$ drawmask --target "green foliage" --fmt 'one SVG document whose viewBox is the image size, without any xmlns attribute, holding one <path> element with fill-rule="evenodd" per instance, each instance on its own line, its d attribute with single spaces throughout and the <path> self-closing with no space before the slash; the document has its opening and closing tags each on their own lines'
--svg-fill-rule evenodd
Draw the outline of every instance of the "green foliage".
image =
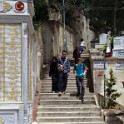
<svg viewBox="0 0 124 124">
<path fill-rule="evenodd" d="M 105 43 L 102 50 L 103 50 L 103 53 L 105 53 L 107 48 L 107 43 Z"/>
<path fill-rule="evenodd" d="M 48 18 L 48 0 L 34 0 L 34 4 L 35 14 L 34 21 L 37 20 L 35 21 L 47 20 Z"/>
<path fill-rule="evenodd" d="M 114 36 L 110 37 L 111 51 L 113 48 L 113 42 Z M 105 43 L 102 50 L 103 50 L 104 54 L 106 51 L 107 47 L 107 43 Z"/>
<path fill-rule="evenodd" d="M 116 85 L 116 79 L 113 73 L 113 71 L 111 68 L 109 72 L 110 77 L 108 79 L 107 77 L 105 81 L 106 83 L 106 92 L 105 90 L 106 94 L 106 95 L 108 99 L 107 104 L 107 108 L 111 108 L 115 106 L 117 103 L 114 101 L 119 97 L 120 97 L 121 94 L 117 93 L 117 90 L 112 87 L 115 85 Z"/>
<path fill-rule="evenodd" d="M 66 24 L 69 24 L 72 19 L 76 19 L 73 16 L 73 12 L 76 10 L 83 10 L 84 14 L 89 18 L 90 18 L 90 25 L 92 26 L 99 31 L 104 29 L 104 31 L 106 31 L 111 30 L 113 34 L 114 30 L 114 26 L 113 26 L 115 22 L 114 18 L 116 15 L 116 19 L 117 31 L 118 33 L 122 30 L 124 29 L 124 23 L 123 18 L 124 20 L 124 13 L 123 15 L 124 9 L 123 10 L 124 2 L 123 0 L 113 0 L 115 1 L 109 0 L 64 0 L 65 1 L 66 19 Z M 48 8 L 51 6 L 56 6 L 56 8 L 62 12 L 63 7 L 63 0 L 38 0 L 34 0 L 35 14 L 34 20 L 38 21 L 45 20 L 45 21 L 48 20 Z M 115 14 L 115 9 L 117 9 L 117 14 Z M 76 6 L 76 8 L 73 7 Z"/>
<path fill-rule="evenodd" d="M 104 104 L 105 100 L 104 97 L 100 97 L 99 104 L 102 109 L 104 109 Z"/>
</svg>

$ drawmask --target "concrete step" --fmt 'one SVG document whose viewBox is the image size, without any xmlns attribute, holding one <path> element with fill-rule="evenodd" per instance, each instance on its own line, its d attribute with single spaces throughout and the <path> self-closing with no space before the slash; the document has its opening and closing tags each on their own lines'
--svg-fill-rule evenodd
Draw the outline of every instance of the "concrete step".
<svg viewBox="0 0 124 124">
<path fill-rule="evenodd" d="M 58 97 L 58 93 L 54 93 L 46 92 L 47 93 L 44 92 L 40 93 L 41 98 L 42 96 L 47 97 Z M 70 93 L 66 92 L 66 94 L 62 94 L 61 98 L 62 97 L 69 97 L 73 96 L 76 97 L 77 93 L 78 92 L 74 92 Z M 88 96 L 93 97 L 94 97 L 94 93 L 91 93 L 87 92 L 86 94 L 85 92 L 85 97 L 90 97 Z"/>
<path fill-rule="evenodd" d="M 71 90 L 72 92 L 74 88 L 74 90 L 77 89 L 76 83 L 75 86 L 73 83 L 73 85 L 68 83 L 67 86 L 66 90 L 67 89 L 71 89 L 69 88 L 73 89 Z M 42 85 L 42 89 L 44 90 L 44 88 L 47 89 L 51 89 L 53 87 L 49 85 Z M 89 89 L 86 85 L 85 83 L 85 91 L 89 91 Z"/>
<path fill-rule="evenodd" d="M 48 77 L 43 80 L 44 82 L 51 81 L 53 79 L 50 77 Z M 68 80 L 72 80 L 70 81 L 74 80 L 75 82 L 76 78 L 74 77 L 75 76 L 71 77 L 69 75 Z M 89 78 L 84 78 L 85 81 L 89 80 L 87 79 Z"/>
<path fill-rule="evenodd" d="M 74 80 L 75 81 L 76 80 L 75 77 L 68 77 L 68 81 L 71 80 L 71 81 Z M 46 82 L 50 80 L 51 82 L 51 78 L 49 77 L 47 78 L 46 78 L 42 81 Z"/>
<path fill-rule="evenodd" d="M 75 85 L 72 85 L 68 84 L 67 86 L 67 90 L 73 89 L 72 90 L 72 91 L 76 89 L 77 89 L 76 83 Z M 52 85 L 43 85 L 42 88 L 45 89 L 51 89 L 52 87 Z"/>
<path fill-rule="evenodd" d="M 52 80 L 50 79 L 48 80 L 43 80 L 43 84 L 51 84 L 52 82 Z M 71 80 L 69 79 L 68 78 L 68 83 L 73 84 L 74 83 L 75 84 L 76 83 L 76 79 Z M 84 82 L 87 82 L 87 80 L 84 80 Z"/>
<path fill-rule="evenodd" d="M 41 98 L 42 96 L 47 97 L 58 97 L 58 93 L 40 93 Z M 62 95 L 61 97 L 72 97 L 72 96 L 76 97 L 76 93 L 72 94 L 71 94 L 67 92 L 67 93 L 63 95 L 65 96 Z M 86 93 L 85 96 L 90 97 L 94 97 L 94 93 Z"/>
<path fill-rule="evenodd" d="M 73 73 L 73 69 L 72 69 L 69 74 L 69 76 L 75 76 L 75 73 Z M 44 76 L 49 77 L 49 73 L 47 71 L 46 73 L 45 71 Z M 85 77 L 86 77 L 86 76 L 85 75 Z"/>
<path fill-rule="evenodd" d="M 69 86 L 76 86 L 76 81 L 68 81 L 67 84 Z M 51 87 L 52 86 L 52 82 L 43 82 L 42 86 L 47 86 Z M 87 86 L 87 82 L 84 81 L 85 87 Z"/>
<path fill-rule="evenodd" d="M 68 79 L 75 79 L 75 75 L 70 75 L 69 74 Z M 46 78 L 43 80 L 51 79 L 51 77 L 50 77 L 46 75 L 44 77 Z M 87 77 L 84 77 L 84 79 L 87 79 Z"/>
<path fill-rule="evenodd" d="M 57 117 L 58 115 L 63 117 L 70 116 L 70 117 L 81 116 L 85 117 L 90 116 L 99 116 L 102 114 L 98 111 L 93 111 L 87 112 L 83 112 L 79 111 L 81 112 L 77 111 L 72 111 L 74 112 L 70 111 L 71 112 L 64 111 L 60 112 L 62 111 L 56 112 L 50 112 L 52 111 L 48 112 L 41 112 L 43 111 L 37 113 L 38 117 L 43 117 L 47 116 L 52 117 Z"/>
<path fill-rule="evenodd" d="M 53 104 L 55 105 L 39 105 L 38 108 L 38 112 L 42 111 L 43 112 L 61 112 L 59 111 L 64 112 L 64 111 L 69 112 L 73 112 L 77 111 L 82 112 L 87 112 L 96 111 L 96 112 L 100 111 L 100 107 L 95 105 L 96 104 L 85 104 L 71 105 L 73 104 L 67 105 L 57 105 Z"/>
<path fill-rule="evenodd" d="M 63 95 L 60 97 L 56 95 L 57 96 L 46 96 L 48 97 L 44 96 L 40 96 L 40 100 L 43 100 L 41 101 L 46 100 L 69 100 L 67 99 L 72 100 L 78 100 L 79 98 L 78 97 L 74 97 L 66 96 Z M 85 96 L 84 99 L 87 100 L 95 100 L 94 97 L 90 96 Z"/>
<path fill-rule="evenodd" d="M 71 85 L 76 85 L 76 80 L 74 79 L 75 80 L 70 80 L 70 79 L 66 82 Z M 52 80 L 46 80 L 44 81 L 43 82 L 43 86 L 44 84 L 48 85 L 52 84 Z M 87 80 L 84 80 L 85 86 L 87 84 Z"/>
<path fill-rule="evenodd" d="M 69 93 L 73 92 L 77 92 L 77 88 L 75 87 L 69 87 L 71 88 L 67 87 L 66 92 L 70 92 Z M 52 88 L 50 87 L 43 87 L 42 92 L 48 92 L 48 93 L 52 91 Z M 87 90 L 85 90 L 85 93 L 89 93 L 89 91 Z"/>
<path fill-rule="evenodd" d="M 95 98 L 94 97 L 94 93 L 90 93 L 89 90 L 89 88 L 87 88 L 87 83 L 88 79 L 85 77 L 84 82 L 85 80 L 85 94 L 83 103 L 76 95 L 77 93 L 77 88 L 76 83 L 75 76 L 73 73 L 73 67 L 71 67 L 71 72 L 69 77 L 68 78 L 68 83 L 67 87 L 66 94 L 62 94 L 61 96 L 58 96 L 58 93 L 51 93 L 52 84 L 51 77 L 49 77 L 48 72 L 45 75 L 45 79 L 43 80 L 42 91 L 40 94 L 40 104 L 37 109 L 37 119 L 39 123 L 37 124 L 105 124 L 101 115 L 100 107 L 98 106 L 96 106 Z"/>
<path fill-rule="evenodd" d="M 43 105 L 55 105 L 53 104 L 60 105 L 69 105 L 73 104 L 71 105 L 80 104 L 95 104 L 95 100 L 90 99 L 92 100 L 90 100 L 84 99 L 83 103 L 81 100 L 72 100 L 70 99 L 66 100 L 62 99 L 58 99 L 56 100 L 42 100 L 44 101 L 40 100 L 40 104 Z"/>
<path fill-rule="evenodd" d="M 98 122 L 103 121 L 103 118 L 101 117 L 96 116 L 88 117 L 82 117 L 78 116 L 72 117 L 66 116 L 68 117 L 61 117 L 57 116 L 59 117 L 39 117 L 37 118 L 38 122 L 71 122 L 69 121 L 76 122 L 92 122 L 93 121 Z"/>
<path fill-rule="evenodd" d="M 77 88 L 76 83 L 72 83 L 68 82 L 67 84 L 67 88 L 74 88 L 72 87 L 76 88 L 76 86 Z M 46 83 L 42 84 L 43 89 L 45 86 L 47 89 L 47 87 L 51 88 L 52 87 L 52 83 Z M 87 85 L 87 84 L 86 82 L 84 86 L 87 88 L 88 88 Z"/>
<path fill-rule="evenodd" d="M 102 121 L 98 122 L 62 122 L 64 123 L 60 122 L 43 122 L 45 123 L 40 122 L 37 124 L 105 124 L 105 122 L 100 122 Z"/>
</svg>

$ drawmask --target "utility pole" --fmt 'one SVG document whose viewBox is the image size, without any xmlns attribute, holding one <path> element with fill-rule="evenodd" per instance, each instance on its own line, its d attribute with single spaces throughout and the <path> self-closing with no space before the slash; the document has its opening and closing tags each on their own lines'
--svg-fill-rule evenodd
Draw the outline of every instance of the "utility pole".
<svg viewBox="0 0 124 124">
<path fill-rule="evenodd" d="M 105 81 L 106 75 L 106 63 L 105 56 L 105 52 L 104 54 L 104 109 L 106 106 L 106 92 L 105 94 L 106 90 L 106 85 Z"/>
<path fill-rule="evenodd" d="M 117 19 L 116 20 L 117 16 L 117 12 L 118 0 L 115 1 L 114 14 L 114 35 L 116 35 L 117 29 L 116 21 Z"/>
<path fill-rule="evenodd" d="M 63 13 L 63 23 L 64 31 L 63 32 L 64 36 L 63 41 L 64 39 L 63 49 L 66 50 L 67 50 L 67 44 L 66 39 L 65 26 L 65 4 L 64 0 L 63 1 L 63 8 L 64 6 Z"/>
</svg>

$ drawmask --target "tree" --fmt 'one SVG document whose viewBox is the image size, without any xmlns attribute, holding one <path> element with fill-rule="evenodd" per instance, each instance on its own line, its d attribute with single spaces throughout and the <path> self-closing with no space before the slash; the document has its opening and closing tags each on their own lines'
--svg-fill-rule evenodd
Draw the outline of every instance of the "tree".
<svg viewBox="0 0 124 124">
<path fill-rule="evenodd" d="M 106 31 L 111 30 L 113 36 L 114 32 L 115 33 L 119 34 L 120 31 L 124 29 L 124 23 L 123 18 L 124 20 L 124 14 L 122 14 L 124 11 L 124 7 L 123 9 L 124 4 L 124 0 L 113 0 L 115 1 L 109 0 L 64 0 L 65 2 L 65 6 L 63 7 L 63 0 L 38 0 L 34 0 L 35 14 L 34 22 L 35 21 L 39 21 L 43 20 L 47 21 L 48 19 L 48 8 L 51 7 L 57 7 L 58 11 L 61 11 L 62 13 L 63 8 L 66 10 L 66 22 L 67 26 L 72 20 L 76 18 L 73 15 L 74 11 L 78 9 L 79 10 L 83 10 L 84 14 L 89 18 L 90 18 L 90 25 L 94 27 L 99 33 L 101 29 L 104 29 Z"/>
<path fill-rule="evenodd" d="M 108 79 L 107 77 L 105 81 L 106 83 L 106 92 L 105 90 L 106 94 L 106 95 L 108 99 L 107 104 L 107 108 L 109 108 L 109 109 L 113 107 L 115 107 L 116 104 L 118 104 L 114 101 L 119 97 L 120 97 L 121 94 L 117 93 L 117 90 L 113 88 L 115 87 L 112 87 L 116 85 L 116 79 L 113 73 L 113 71 L 111 68 L 109 72 L 110 77 Z"/>
</svg>

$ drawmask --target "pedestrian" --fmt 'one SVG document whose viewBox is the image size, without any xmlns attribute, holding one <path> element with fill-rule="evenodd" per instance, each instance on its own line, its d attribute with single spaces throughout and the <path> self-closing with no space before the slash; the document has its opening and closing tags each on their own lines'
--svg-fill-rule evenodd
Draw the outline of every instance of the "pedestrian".
<svg viewBox="0 0 124 124">
<path fill-rule="evenodd" d="M 64 95 L 67 87 L 67 82 L 70 70 L 70 64 L 69 59 L 65 56 L 67 55 L 67 51 L 63 50 L 62 52 L 62 56 L 60 57 L 58 62 L 59 64 L 58 68 L 59 72 L 59 85 L 58 83 L 59 90 L 59 94 L 57 95 L 61 96 L 62 92 Z M 63 69 L 60 69 L 61 68 Z"/>
<path fill-rule="evenodd" d="M 58 61 L 57 57 L 54 56 L 52 59 L 50 66 L 49 75 L 50 76 L 52 77 L 52 92 L 58 92 L 58 75 L 59 77 L 58 72 Z"/>
<path fill-rule="evenodd" d="M 76 65 L 78 61 L 78 58 L 82 57 L 80 55 L 79 47 L 77 45 L 75 49 L 73 52 L 73 57 Z"/>
<path fill-rule="evenodd" d="M 76 70 L 76 78 L 77 92 L 77 96 L 79 96 L 79 99 L 83 101 L 84 99 L 85 88 L 84 83 L 84 77 L 86 74 L 86 67 L 84 63 L 82 63 L 82 59 L 80 58 L 79 57 L 78 62 L 74 67 L 73 73 L 74 71 L 74 74 Z"/>
<path fill-rule="evenodd" d="M 84 42 L 85 43 L 83 38 L 81 38 L 80 43 L 80 49 L 79 47 L 80 51 L 81 55 L 82 54 L 85 48 Z"/>
</svg>

